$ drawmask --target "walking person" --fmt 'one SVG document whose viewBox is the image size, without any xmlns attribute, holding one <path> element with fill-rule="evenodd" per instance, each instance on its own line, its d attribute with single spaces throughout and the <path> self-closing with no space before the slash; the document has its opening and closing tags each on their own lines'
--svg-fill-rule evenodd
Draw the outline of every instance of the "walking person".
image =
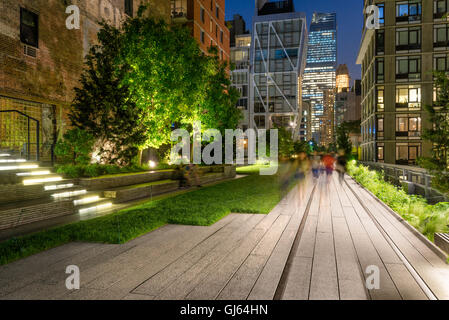
<svg viewBox="0 0 449 320">
<path fill-rule="evenodd" d="M 310 163 L 306 153 L 302 152 L 298 154 L 298 159 L 296 163 L 296 169 L 295 178 L 298 182 L 299 204 L 300 206 L 305 200 L 306 178 L 308 173 L 310 169 Z"/>
<path fill-rule="evenodd" d="M 318 179 L 320 174 L 321 158 L 316 150 L 314 153 L 312 157 L 311 164 L 313 177 L 314 179 Z"/>
<path fill-rule="evenodd" d="M 326 154 L 323 158 L 323 162 L 325 169 L 325 170 L 327 177 L 327 183 L 329 184 L 331 180 L 331 178 L 333 174 L 335 163 L 335 158 L 330 154 Z"/>
<path fill-rule="evenodd" d="M 337 161 L 337 172 L 338 170 L 340 184 L 343 184 L 346 171 L 347 163 L 347 158 L 345 154 L 344 150 L 339 150 Z"/>
</svg>

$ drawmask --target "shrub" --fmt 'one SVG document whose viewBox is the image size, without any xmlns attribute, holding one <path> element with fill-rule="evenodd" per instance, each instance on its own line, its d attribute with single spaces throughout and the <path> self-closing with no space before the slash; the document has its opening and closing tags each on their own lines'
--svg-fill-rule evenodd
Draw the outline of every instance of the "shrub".
<svg viewBox="0 0 449 320">
<path fill-rule="evenodd" d="M 103 175 L 107 175 L 123 173 L 135 173 L 140 172 L 149 171 L 148 166 L 143 166 L 133 165 L 125 167 L 121 167 L 112 165 L 88 164 L 90 165 L 61 165 L 57 166 L 57 173 L 61 174 L 68 178 L 89 178 L 98 177 Z"/>
<path fill-rule="evenodd" d="M 63 139 L 57 142 L 55 148 L 55 154 L 58 158 L 58 161 L 64 164 L 81 165 L 86 165 L 91 161 L 90 155 L 92 151 L 94 143 L 94 139 L 93 136 L 85 131 L 78 128 L 73 129 L 69 130 L 64 134 Z"/>
<path fill-rule="evenodd" d="M 358 182 L 365 187 L 418 230 L 433 241 L 435 233 L 441 232 L 445 233 L 449 232 L 449 203 L 439 203 L 435 205 L 429 205 L 425 199 L 419 196 L 409 195 L 402 189 L 395 186 L 385 181 L 383 174 L 376 171 L 369 170 L 369 168 L 362 165 L 357 165 L 355 160 L 348 163 L 348 173 Z"/>
</svg>

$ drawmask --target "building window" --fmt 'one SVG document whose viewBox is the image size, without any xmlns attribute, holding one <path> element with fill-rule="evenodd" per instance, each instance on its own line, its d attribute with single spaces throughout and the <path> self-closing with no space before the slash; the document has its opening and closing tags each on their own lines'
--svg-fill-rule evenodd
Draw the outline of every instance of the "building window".
<svg viewBox="0 0 449 320">
<path fill-rule="evenodd" d="M 444 71 L 449 71 L 449 55 L 447 54 L 440 54 L 434 56 L 434 70 L 441 71 L 446 72 Z"/>
<path fill-rule="evenodd" d="M 412 85 L 408 86 L 396 86 L 396 109 L 413 110 L 421 110 L 421 87 L 418 85 Z"/>
<path fill-rule="evenodd" d="M 124 3 L 125 11 L 125 15 L 126 13 L 129 17 L 133 17 L 133 0 L 125 0 L 125 5 Z"/>
<path fill-rule="evenodd" d="M 421 135 L 421 117 L 417 116 L 401 115 L 397 115 L 396 118 L 396 137 L 402 138 L 401 137 L 409 138 L 418 137 L 418 139 Z"/>
<path fill-rule="evenodd" d="M 202 23 L 205 23 L 205 12 L 204 8 L 201 8 L 201 19 Z"/>
<path fill-rule="evenodd" d="M 384 146 L 382 145 L 378 145 L 377 150 L 377 157 L 378 161 L 384 161 Z"/>
<path fill-rule="evenodd" d="M 396 80 L 420 80 L 421 76 L 421 56 L 411 56 L 409 57 L 396 57 Z"/>
<path fill-rule="evenodd" d="M 434 19 L 441 19 L 448 11 L 449 6 L 448 5 L 448 0 L 434 0 Z"/>
<path fill-rule="evenodd" d="M 421 14 L 422 10 L 421 1 L 412 0 L 408 1 L 398 2 L 396 5 L 396 22 L 400 22 L 399 23 L 403 22 L 412 23 L 421 21 Z"/>
<path fill-rule="evenodd" d="M 224 39 L 224 32 L 222 31 L 220 31 L 220 42 L 223 43 Z"/>
<path fill-rule="evenodd" d="M 399 164 L 403 164 L 407 165 L 416 163 L 416 161 L 420 155 L 421 149 L 420 144 L 396 143 L 396 163 Z"/>
<path fill-rule="evenodd" d="M 385 96 L 384 91 L 384 87 L 377 87 L 376 97 L 377 103 L 377 111 L 379 112 L 383 112 L 385 107 L 385 103 L 384 96 Z"/>
<path fill-rule="evenodd" d="M 213 31 L 213 23 L 211 19 L 210 21 L 210 31 L 211 35 Z"/>
<path fill-rule="evenodd" d="M 215 14 L 217 19 L 219 19 L 220 15 L 219 14 L 219 7 L 220 6 L 216 5 L 216 10 Z"/>
<path fill-rule="evenodd" d="M 376 54 L 379 55 L 383 55 L 385 51 L 385 34 L 384 30 L 376 30 Z"/>
<path fill-rule="evenodd" d="M 377 58 L 376 61 L 376 80 L 379 84 L 379 82 L 383 82 L 385 80 L 384 71 L 384 59 L 382 58 Z"/>
<path fill-rule="evenodd" d="M 397 29 L 396 34 L 396 50 L 399 51 L 417 50 L 421 49 L 421 30 L 420 26 L 415 28 Z"/>
<path fill-rule="evenodd" d="M 20 12 L 20 38 L 21 42 L 30 46 L 38 48 L 38 15 L 21 7 Z"/>
<path fill-rule="evenodd" d="M 172 17 L 175 18 L 182 18 L 187 16 L 187 0 L 171 0 L 171 5 Z"/>
<path fill-rule="evenodd" d="M 215 34 L 215 35 L 218 41 L 218 25 L 216 25 Z"/>
<path fill-rule="evenodd" d="M 377 5 L 379 9 L 379 23 L 382 25 L 384 25 L 385 21 L 385 7 L 384 3 L 379 3 L 381 4 L 377 4 Z"/>
<path fill-rule="evenodd" d="M 449 28 L 447 24 L 443 24 L 445 25 L 435 25 L 434 28 L 434 46 L 435 48 L 442 47 L 447 47 L 449 38 L 448 36 L 449 30 Z"/>
<path fill-rule="evenodd" d="M 201 31 L 201 41 L 204 45 L 205 41 L 205 35 L 204 31 Z"/>
<path fill-rule="evenodd" d="M 378 118 L 377 121 L 377 138 L 382 139 L 383 139 L 384 135 L 384 118 Z"/>
<path fill-rule="evenodd" d="M 213 0 L 210 0 L 210 9 L 212 12 L 213 8 Z"/>
</svg>

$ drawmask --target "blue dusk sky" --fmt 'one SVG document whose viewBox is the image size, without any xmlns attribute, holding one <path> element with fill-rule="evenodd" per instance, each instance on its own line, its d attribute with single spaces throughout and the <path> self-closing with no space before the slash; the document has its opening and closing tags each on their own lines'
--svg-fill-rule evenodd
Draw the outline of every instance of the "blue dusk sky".
<svg viewBox="0 0 449 320">
<path fill-rule="evenodd" d="M 352 79 L 360 79 L 361 75 L 360 65 L 356 65 L 356 59 L 361 39 L 361 35 L 363 23 L 363 0 L 294 0 L 295 10 L 307 13 L 307 23 L 309 29 L 312 16 L 314 12 L 334 12 L 337 14 L 338 42 L 338 64 L 347 64 L 351 74 Z M 247 23 L 247 29 L 251 30 L 252 26 L 252 18 L 254 14 L 255 0 L 226 0 L 226 20 L 232 20 L 233 14 L 241 14 Z"/>
</svg>

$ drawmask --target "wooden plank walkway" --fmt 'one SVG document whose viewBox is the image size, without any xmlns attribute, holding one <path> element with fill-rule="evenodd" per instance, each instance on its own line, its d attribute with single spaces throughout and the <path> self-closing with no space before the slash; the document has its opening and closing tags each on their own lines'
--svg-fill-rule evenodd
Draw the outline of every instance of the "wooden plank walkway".
<svg viewBox="0 0 449 320">
<path fill-rule="evenodd" d="M 257 300 L 261 299 L 310 300 L 423 299 L 449 299 L 449 267 L 399 220 L 364 190 L 350 179 L 342 186 L 334 176 L 328 182 L 324 176 L 315 182 L 310 178 L 304 188 L 306 202 L 300 202 L 298 188 L 293 189 L 268 215 L 232 214 L 210 227 L 168 225 L 123 245 L 72 243 L 35 255 L 0 268 L 0 299 L 131 299 L 135 300 L 156 299 L 216 299 Z M 69 292 L 65 287 L 65 268 L 69 265 L 78 265 L 81 275 L 81 289 Z M 380 288 L 368 290 L 365 283 L 368 275 L 366 271 L 369 266 L 376 266 L 380 272 Z"/>
</svg>

